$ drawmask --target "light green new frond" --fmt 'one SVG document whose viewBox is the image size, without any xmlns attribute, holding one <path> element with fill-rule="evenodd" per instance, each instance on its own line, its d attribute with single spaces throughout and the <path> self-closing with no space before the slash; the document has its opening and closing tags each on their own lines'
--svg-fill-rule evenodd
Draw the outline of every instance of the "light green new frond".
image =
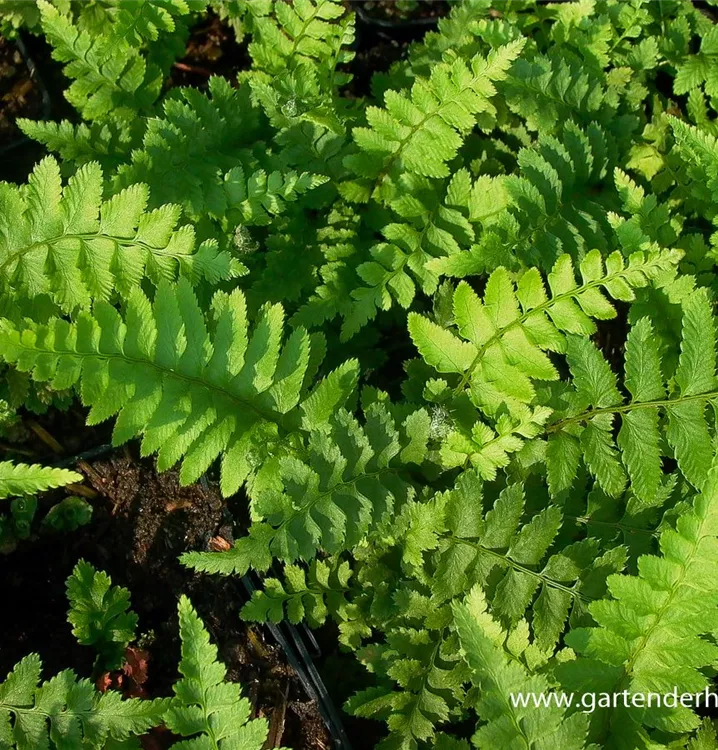
<svg viewBox="0 0 718 750">
<path fill-rule="evenodd" d="M 285 619 L 295 624 L 305 620 L 312 627 L 318 627 L 324 623 L 328 616 L 340 621 L 348 618 L 351 605 L 345 596 L 350 589 L 351 568 L 349 562 L 339 562 L 333 564 L 320 560 L 312 560 L 307 570 L 296 565 L 285 565 L 283 579 L 267 578 L 263 579 L 263 589 L 253 592 L 251 600 L 244 605 L 240 613 L 244 620 L 259 622 L 280 622 Z"/>
<path fill-rule="evenodd" d="M 696 487 L 701 487 L 711 463 L 713 453 L 705 408 L 718 397 L 715 375 L 716 351 L 714 320 L 705 290 L 696 290 L 684 304 L 681 350 L 677 368 L 670 382 L 663 372 L 660 352 L 651 322 L 646 318 L 639 320 L 627 336 L 625 360 L 625 383 L 631 397 L 626 402 L 618 390 L 616 376 L 590 340 L 577 336 L 569 337 L 567 358 L 574 380 L 575 393 L 567 399 L 568 408 L 554 415 L 555 423 L 549 426 L 547 457 L 549 485 L 555 495 L 571 486 L 581 457 L 601 487 L 610 495 L 617 496 L 625 488 L 627 474 L 633 491 L 639 500 L 650 502 L 655 497 L 663 473 L 662 456 L 666 455 L 664 438 L 683 475 Z M 614 440 L 614 419 L 620 418 L 620 430 Z"/>
<path fill-rule="evenodd" d="M 130 609 L 130 593 L 127 589 L 113 585 L 109 576 L 83 560 L 79 560 L 66 584 L 69 606 L 68 619 L 73 628 L 73 633 L 80 644 L 94 647 L 97 651 L 100 663 L 104 670 L 116 670 L 122 665 L 125 647 L 136 638 L 137 615 Z"/>
<path fill-rule="evenodd" d="M 217 282 L 238 275 L 241 266 L 227 253 L 219 251 L 216 242 L 208 240 L 195 249 L 195 231 L 189 224 L 176 228 L 181 214 L 179 206 L 165 205 L 153 211 L 146 210 L 149 199 L 147 185 L 133 184 L 106 201 L 102 201 L 104 183 L 101 168 L 94 162 L 84 165 L 62 186 L 59 167 L 54 158 L 48 156 L 35 167 L 26 186 L 18 189 L 6 183 L 0 183 L 0 272 L 8 282 L 1 297 L 12 299 L 22 293 L 31 298 L 47 294 L 65 311 L 88 307 L 93 299 L 108 300 L 117 292 L 126 297 L 146 277 L 156 284 L 162 279 L 174 279 L 181 275 L 195 283 L 201 279 Z"/>
<path fill-rule="evenodd" d="M 485 59 L 477 55 L 469 64 L 461 59 L 435 65 L 428 79 L 418 78 L 409 91 L 387 91 L 384 96 L 385 108 L 368 107 L 366 111 L 368 127 L 354 128 L 352 134 L 360 153 L 345 157 L 344 164 L 365 182 L 347 184 L 341 188 L 345 197 L 367 201 L 388 177 L 390 185 L 402 171 L 429 177 L 445 177 L 449 175 L 447 164 L 456 154 L 466 134 L 475 126 L 477 115 L 491 115 L 495 110 L 489 99 L 495 94 L 494 82 L 505 79 L 508 68 L 523 48 L 523 40 L 518 40 L 493 52 Z M 386 189 L 394 193 L 389 184 Z"/>
<path fill-rule="evenodd" d="M 474 587 L 461 605 L 456 601 L 452 606 L 454 622 L 463 654 L 471 670 L 472 680 L 480 692 L 475 707 L 480 722 L 471 742 L 479 750 L 523 750 L 527 748 L 552 748 L 556 750 L 584 750 L 588 727 L 588 716 L 580 712 L 569 716 L 566 708 L 549 703 L 545 706 L 535 706 L 530 700 L 536 696 L 547 697 L 552 687 L 544 675 L 531 675 L 520 661 L 512 657 L 505 647 L 506 633 L 487 611 L 487 604 L 483 593 L 479 587 Z M 515 705 L 523 696 L 528 699 L 527 706 Z"/>
<path fill-rule="evenodd" d="M 41 661 L 37 655 L 31 654 L 20 661 L 0 686 L 0 746 L 5 750 L 48 750 L 52 748 L 103 748 L 110 740 L 121 741 L 133 736 L 142 736 L 149 728 L 160 725 L 169 701 L 162 699 L 135 699 L 123 700 L 119 692 L 111 691 L 99 694 L 89 680 L 78 679 L 72 671 L 66 670 L 40 685 Z"/>
<path fill-rule="evenodd" d="M 675 521 L 675 528 L 666 528 L 660 535 L 660 555 L 645 555 L 638 559 L 638 575 L 615 575 L 608 578 L 610 596 L 588 606 L 597 626 L 573 630 L 567 637 L 567 643 L 580 654 L 578 659 L 559 667 L 558 676 L 567 690 L 578 689 L 593 678 L 605 691 L 647 694 L 672 692 L 698 694 L 711 684 L 705 671 L 718 659 L 718 647 L 703 634 L 714 633 L 718 625 L 718 484 L 718 472 L 714 467 L 702 491 Z M 640 737 L 645 737 L 642 725 L 672 732 L 687 732 L 698 727 L 701 721 L 692 710 L 680 704 L 676 706 L 621 707 L 594 717 L 597 741 L 609 725 L 615 730 L 614 739 L 602 747 L 635 747 Z"/>
<path fill-rule="evenodd" d="M 660 273 L 673 270 L 681 255 L 675 251 L 636 253 L 626 261 L 617 251 L 604 260 L 597 250 L 589 253 L 579 264 L 581 282 L 577 281 L 570 256 L 562 256 L 548 275 L 549 295 L 538 269 L 529 269 L 515 282 L 505 269 L 499 268 L 490 275 L 482 300 L 466 282 L 460 282 L 454 294 L 454 315 L 458 335 L 435 324 L 417 313 L 409 313 L 408 327 L 413 341 L 426 363 L 439 372 L 459 376 L 454 391 L 458 394 L 468 387 L 474 405 L 491 415 L 503 404 L 530 403 L 535 400 L 534 380 L 556 380 L 558 374 L 546 351 L 565 352 L 566 346 L 564 334 L 591 335 L 595 330 L 593 319 L 615 318 L 615 310 L 603 292 L 616 299 L 631 301 L 634 297 L 633 289 L 645 286 Z"/>
<path fill-rule="evenodd" d="M 396 427 L 386 408 L 377 402 L 366 410 L 366 422 L 361 426 L 347 411 L 327 412 L 324 419 L 330 429 L 314 429 L 309 438 L 307 461 L 291 455 L 278 459 L 277 473 L 283 487 L 270 487 L 253 498 L 254 521 L 247 536 L 239 540 L 232 551 L 224 553 L 185 553 L 181 558 L 184 564 L 198 570 L 228 574 L 235 572 L 243 574 L 250 568 L 265 571 L 274 557 L 289 563 L 314 558 L 320 549 L 333 554 L 356 547 L 370 531 L 392 518 L 415 493 L 413 485 L 403 476 L 402 443 L 409 442 Z M 412 442 L 412 462 L 421 463 L 426 447 L 426 434 L 422 445 Z"/>
<path fill-rule="evenodd" d="M 287 67 L 294 68 L 309 61 L 314 65 L 323 65 L 337 54 L 337 45 L 341 46 L 343 29 L 336 21 L 345 17 L 345 9 L 338 0 L 299 0 L 291 5 L 280 2 L 274 2 L 273 13 L 256 17 L 253 24 L 254 37 L 248 49 L 257 68 L 271 75 L 281 74 Z"/>
<path fill-rule="evenodd" d="M 8 461 L 1 461 L 0 466 L 0 499 L 16 496 L 32 495 L 50 489 L 63 486 L 84 480 L 81 474 L 69 470 L 46 467 L 39 465 L 16 464 Z"/>
<path fill-rule="evenodd" d="M 251 704 L 242 694 L 240 685 L 226 681 L 226 669 L 218 660 L 217 647 L 210 642 L 209 635 L 187 597 L 181 596 L 178 606 L 182 656 L 179 669 L 182 677 L 173 687 L 175 697 L 164 716 L 165 725 L 175 734 L 192 739 L 182 741 L 175 747 L 214 750 L 261 750 L 269 732 L 266 719 L 250 719 Z"/>
<path fill-rule="evenodd" d="M 67 99 L 88 120 L 105 117 L 112 113 L 113 117 L 129 119 L 134 111 L 149 108 L 160 92 L 162 81 L 162 72 L 157 66 L 149 65 L 137 47 L 132 47 L 127 40 L 107 34 L 94 34 L 75 25 L 70 15 L 60 12 L 56 7 L 45 0 L 38 0 L 43 31 L 53 48 L 53 57 L 66 64 L 63 73 L 74 82 L 64 92 Z"/>
<path fill-rule="evenodd" d="M 701 86 L 709 98 L 718 98 L 718 75 L 716 71 L 718 67 L 718 29 L 713 28 L 702 36 L 700 50 L 695 54 L 686 56 L 678 67 L 673 84 L 673 90 L 676 95 L 685 94 Z"/>
<path fill-rule="evenodd" d="M 180 478 L 185 484 L 196 480 L 218 456 L 222 456 L 222 488 L 226 495 L 235 492 L 277 442 L 288 433 L 290 414 L 299 404 L 308 429 L 314 429 L 314 419 L 339 408 L 355 387 L 357 362 L 347 362 L 324 379 L 308 394 L 305 382 L 312 350 L 309 334 L 297 328 L 284 340 L 283 310 L 280 305 L 265 305 L 251 331 L 248 326 L 244 298 L 239 289 L 230 294 L 216 293 L 209 318 L 202 313 L 188 281 L 182 280 L 176 285 L 161 281 L 152 304 L 139 288 L 131 293 L 123 317 L 107 303 L 97 301 L 91 314 L 82 312 L 74 323 L 54 318 L 46 325 L 17 326 L 6 320 L 0 321 L 0 351 L 4 360 L 57 390 L 77 386 L 84 404 L 91 408 L 87 419 L 92 425 L 118 415 L 112 439 L 116 445 L 142 434 L 142 454 L 158 453 L 159 470 L 166 470 L 182 459 Z"/>
</svg>

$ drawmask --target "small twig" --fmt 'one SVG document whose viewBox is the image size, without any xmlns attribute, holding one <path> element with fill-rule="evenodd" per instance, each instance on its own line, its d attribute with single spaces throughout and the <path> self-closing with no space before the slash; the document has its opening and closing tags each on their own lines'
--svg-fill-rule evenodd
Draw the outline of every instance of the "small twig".
<svg viewBox="0 0 718 750">
<path fill-rule="evenodd" d="M 56 454 L 61 455 L 65 453 L 63 446 L 43 427 L 33 420 L 27 420 L 26 424 L 37 436 L 41 440 Z"/>
<path fill-rule="evenodd" d="M 84 485 L 74 484 L 64 485 L 66 489 L 73 493 L 84 497 L 88 499 L 94 499 L 98 497 L 99 493 L 93 489 Z"/>
<path fill-rule="evenodd" d="M 0 450 L 8 452 L 13 452 L 21 455 L 28 456 L 34 456 L 34 451 L 28 449 L 16 447 L 12 445 L 2 442 L 0 442 Z"/>
<path fill-rule="evenodd" d="M 201 75 L 205 77 L 210 77 L 214 74 L 209 70 L 200 66 L 195 66 L 180 62 L 175 62 L 172 66 L 181 71 Z"/>
</svg>

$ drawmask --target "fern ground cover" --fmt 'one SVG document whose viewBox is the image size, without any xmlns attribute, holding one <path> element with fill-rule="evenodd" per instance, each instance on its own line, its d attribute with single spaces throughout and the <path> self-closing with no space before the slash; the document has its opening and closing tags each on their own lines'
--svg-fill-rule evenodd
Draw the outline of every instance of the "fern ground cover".
<svg viewBox="0 0 718 750">
<path fill-rule="evenodd" d="M 0 201 L 0 596 L 5 604 L 0 668 L 0 749 L 177 748 L 258 750 L 272 747 L 407 750 L 718 750 L 718 391 L 715 311 L 718 253 L 718 6 L 714 0 L 457 0 L 453 2 L 283 0 L 0 0 L 3 50 L 15 45 L 32 87 L 47 83 L 51 117 L 30 108 L 15 124 L 26 140 L 7 144 Z M 300 625 L 315 631 L 323 654 L 312 664 Z"/>
</svg>

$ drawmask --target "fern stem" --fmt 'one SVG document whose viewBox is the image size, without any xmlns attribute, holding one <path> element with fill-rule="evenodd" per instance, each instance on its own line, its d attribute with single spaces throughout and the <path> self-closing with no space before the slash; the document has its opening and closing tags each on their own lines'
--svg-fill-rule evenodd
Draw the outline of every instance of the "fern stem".
<svg viewBox="0 0 718 750">
<path fill-rule="evenodd" d="M 547 427 L 545 432 L 549 434 L 559 431 L 569 425 L 589 420 L 600 414 L 620 414 L 629 412 L 635 409 L 668 407 L 685 403 L 704 400 L 709 401 L 718 397 L 718 391 L 712 391 L 707 393 L 666 399 L 642 402 L 634 402 L 620 406 L 603 407 L 594 409 L 590 409 L 572 417 L 567 417 Z"/>
</svg>

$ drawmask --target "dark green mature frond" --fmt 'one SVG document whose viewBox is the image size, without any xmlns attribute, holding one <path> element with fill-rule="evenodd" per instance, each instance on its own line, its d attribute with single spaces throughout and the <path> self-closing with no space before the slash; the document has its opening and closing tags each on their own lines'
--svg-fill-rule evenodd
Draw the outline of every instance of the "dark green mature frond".
<svg viewBox="0 0 718 750">
<path fill-rule="evenodd" d="M 189 224 L 176 228 L 181 215 L 180 206 L 169 204 L 148 212 L 149 193 L 146 184 L 133 184 L 106 201 L 102 200 L 104 184 L 102 171 L 96 162 L 81 167 L 63 188 L 58 163 L 49 156 L 35 167 L 26 186 L 19 188 L 0 182 L 0 273 L 8 282 L 0 293 L 0 302 L 7 302 L 23 295 L 32 298 L 48 294 L 65 312 L 88 307 L 93 299 L 108 300 L 116 293 L 126 297 L 146 277 L 156 285 L 162 279 L 187 278 L 196 283 L 203 278 L 214 283 L 240 274 L 241 265 L 226 252 L 219 251 L 216 241 L 206 240 L 195 250 L 195 231 Z"/>
<path fill-rule="evenodd" d="M 312 627 L 317 627 L 323 624 L 329 616 L 339 620 L 348 619 L 352 607 L 345 595 L 350 589 L 351 567 L 348 562 L 329 563 L 324 560 L 311 560 L 308 570 L 296 565 L 284 565 L 283 579 L 265 578 L 263 582 L 263 589 L 254 591 L 250 601 L 243 606 L 240 614 L 244 620 L 260 622 L 280 622 L 285 619 L 295 624 L 305 620 Z"/>
<path fill-rule="evenodd" d="M 139 138 L 143 125 L 137 121 L 104 121 L 76 124 L 64 119 L 60 122 L 48 121 L 37 121 L 19 117 L 16 123 L 25 135 L 42 144 L 50 151 L 57 153 L 62 160 L 80 166 L 96 160 L 106 172 L 116 169 L 122 164 L 129 160 L 132 148 L 139 144 Z"/>
<path fill-rule="evenodd" d="M 135 632 L 138 620 L 137 616 L 130 608 L 130 593 L 127 589 L 113 585 L 109 576 L 81 559 L 66 582 L 67 595 L 69 603 L 68 620 L 73 627 L 73 633 L 81 645 L 93 646 L 97 650 L 99 662 L 104 670 L 115 670 L 121 666 L 126 646 L 136 638 Z"/>
<path fill-rule="evenodd" d="M 210 642 L 209 635 L 187 597 L 181 596 L 178 604 L 182 657 L 179 668 L 182 677 L 173 687 L 175 695 L 164 717 L 165 724 L 174 733 L 191 739 L 180 742 L 177 747 L 217 750 L 260 750 L 264 745 L 268 732 L 268 722 L 262 718 L 250 720 L 251 705 L 248 699 L 243 697 L 240 685 L 226 681 L 226 669 L 218 660 L 217 647 Z"/>
<path fill-rule="evenodd" d="M 491 270 L 501 265 L 513 268 L 533 265 L 548 271 L 562 254 L 568 254 L 576 261 L 583 259 L 591 250 L 598 249 L 605 255 L 612 245 L 612 232 L 606 209 L 616 200 L 613 186 L 602 192 L 603 183 L 612 176 L 613 143 L 611 137 L 595 123 L 581 128 L 568 121 L 556 135 L 541 134 L 533 146 L 520 149 L 517 158 L 519 172 L 501 178 L 500 187 L 506 202 L 505 208 L 496 200 L 492 201 L 494 211 L 483 224 L 483 231 L 470 252 L 454 254 L 428 262 L 428 269 L 434 273 L 460 277 Z"/>
<path fill-rule="evenodd" d="M 274 557 L 289 563 L 299 560 L 311 560 L 320 549 L 333 554 L 356 547 L 373 529 L 390 520 L 415 493 L 413 485 L 402 475 L 408 463 L 420 465 L 425 458 L 429 418 L 423 409 L 408 417 L 400 432 L 386 408 L 379 402 L 367 408 L 364 426 L 343 409 L 326 415 L 326 428 L 313 431 L 309 438 L 306 461 L 292 455 L 280 458 L 275 468 L 277 475 L 274 485 L 253 496 L 254 521 L 247 536 L 239 540 L 231 552 L 217 553 L 186 552 L 181 559 L 187 565 L 197 570 L 228 575 L 236 572 L 243 574 L 250 568 L 267 571 Z"/>
<path fill-rule="evenodd" d="M 637 576 L 615 575 L 608 578 L 610 596 L 588 607 L 597 625 L 572 631 L 565 640 L 580 656 L 558 668 L 558 675 L 565 690 L 581 690 L 589 684 L 602 691 L 664 694 L 676 689 L 679 695 L 700 693 L 711 684 L 707 673 L 718 657 L 718 647 L 705 634 L 716 632 L 718 624 L 718 472 L 714 467 L 691 508 L 676 519 L 675 528 L 667 528 L 659 535 L 660 555 L 646 555 L 639 558 Z M 636 747 L 649 740 L 645 727 L 655 727 L 670 732 L 686 732 L 699 727 L 700 720 L 693 710 L 680 704 L 674 708 L 667 705 L 639 707 L 619 706 L 609 712 L 598 711 L 592 715 L 592 736 L 606 748 Z M 610 728 L 614 738 L 606 740 Z"/>
<path fill-rule="evenodd" d="M 651 321 L 644 317 L 632 327 L 626 343 L 624 383 L 631 397 L 627 399 L 618 391 L 616 375 L 589 339 L 573 336 L 568 339 L 567 358 L 573 377 L 573 389 L 562 397 L 567 407 L 555 413 L 547 447 L 548 481 L 553 493 L 559 493 L 572 485 L 578 465 L 582 460 L 600 485 L 610 495 L 620 495 L 630 477 L 632 492 L 647 503 L 656 496 L 662 476 L 662 460 L 665 454 L 675 458 L 682 473 L 695 487 L 700 488 L 705 480 L 713 457 L 712 440 L 706 407 L 714 404 L 718 394 L 715 372 L 716 360 L 715 324 L 706 290 L 696 290 L 683 305 L 683 331 L 678 365 L 674 373 L 663 372 L 659 346 Z M 621 421 L 621 428 L 614 439 L 614 422 L 617 415 Z"/>
<path fill-rule="evenodd" d="M 482 486 L 476 475 L 465 470 L 452 491 L 437 494 L 429 503 L 416 502 L 407 507 L 400 521 L 404 561 L 429 588 L 437 605 L 458 597 L 475 585 L 487 588 L 492 614 L 511 629 L 525 616 L 530 623 L 535 643 L 541 651 L 553 651 L 568 620 L 572 624 L 585 622 L 587 602 L 605 593 L 604 581 L 609 574 L 622 571 L 626 554 L 618 547 L 613 553 L 601 556 L 598 541 L 589 538 L 563 547 L 554 553 L 550 552 L 563 524 L 562 512 L 556 505 L 549 505 L 532 516 L 526 514 L 524 487 L 512 484 L 501 492 L 490 510 L 484 513 L 481 504 Z"/>
<path fill-rule="evenodd" d="M 509 652 L 505 642 L 510 637 L 488 613 L 485 597 L 479 587 L 473 587 L 463 603 L 453 603 L 454 623 L 464 657 L 471 670 L 471 678 L 479 692 L 475 707 L 480 721 L 471 743 L 479 750 L 495 750 L 499 748 L 552 748 L 556 750 L 583 750 L 587 739 L 588 717 L 585 713 L 569 713 L 567 708 L 550 703 L 544 707 L 531 704 L 530 699 L 536 696 L 549 697 L 551 685 L 544 675 L 530 675 L 519 659 Z M 514 701 L 517 696 L 525 696 L 530 700 L 526 706 L 515 705 Z"/>
<path fill-rule="evenodd" d="M 356 385 L 356 361 L 347 362 L 308 392 L 309 382 L 318 364 L 309 334 L 298 328 L 283 342 L 283 311 L 280 305 L 264 306 L 250 334 L 243 295 L 238 289 L 229 295 L 217 292 L 213 300 L 210 315 L 204 316 L 188 282 L 182 279 L 176 286 L 161 281 L 152 304 L 139 288 L 131 292 L 123 318 L 109 303 L 97 302 L 91 313 L 81 312 L 74 324 L 54 317 L 47 326 L 30 323 L 17 326 L 7 320 L 0 321 L 0 357 L 55 389 L 78 386 L 83 403 L 90 408 L 88 423 L 95 424 L 117 415 L 113 438 L 115 445 L 142 434 L 142 454 L 158 453 L 158 465 L 163 471 L 183 459 L 180 477 L 185 484 L 196 480 L 218 456 L 222 455 L 222 488 L 226 495 L 235 492 L 268 454 L 301 421 L 306 430 L 322 429 L 331 414 L 342 405 Z"/>
<path fill-rule="evenodd" d="M 16 496 L 32 495 L 50 489 L 67 485 L 76 482 L 81 482 L 84 478 L 76 472 L 68 470 L 20 463 L 16 464 L 8 461 L 1 461 L 0 466 L 0 499 Z"/>
<path fill-rule="evenodd" d="M 423 359 L 438 372 L 459 376 L 453 391 L 458 394 L 468 388 L 473 405 L 492 415 L 503 404 L 530 404 L 537 399 L 533 380 L 557 380 L 559 373 L 545 352 L 566 352 L 566 333 L 590 335 L 596 330 L 593 320 L 615 318 L 616 312 L 601 290 L 615 299 L 629 301 L 634 298 L 633 289 L 644 287 L 653 279 L 674 271 L 681 254 L 675 251 L 636 252 L 626 261 L 618 251 L 603 259 L 598 251 L 592 251 L 579 264 L 581 283 L 577 282 L 571 257 L 567 255 L 560 258 L 547 277 L 551 295 L 547 295 L 540 272 L 535 268 L 528 269 L 515 283 L 506 269 L 498 268 L 488 279 L 482 300 L 466 282 L 459 283 L 453 298 L 454 316 L 459 336 L 416 313 L 409 313 L 409 332 Z"/>
<path fill-rule="evenodd" d="M 261 138 L 257 109 L 250 104 L 248 87 L 233 88 L 226 79 L 214 75 L 208 82 L 208 94 L 189 88 L 174 89 L 163 101 L 161 112 L 148 120 L 141 146 L 132 152 L 131 162 L 120 167 L 112 183 L 115 191 L 138 182 L 146 183 L 150 188 L 154 207 L 168 202 L 180 204 L 191 219 L 198 219 L 207 213 L 221 218 L 230 206 L 230 197 L 225 188 L 225 174 L 240 164 L 254 165 L 253 147 Z"/>
<path fill-rule="evenodd" d="M 136 699 L 123 700 L 119 692 L 111 691 L 98 693 L 89 680 L 79 679 L 72 671 L 66 670 L 40 685 L 42 663 L 36 654 L 31 654 L 19 662 L 0 686 L 0 746 L 5 750 L 49 750 L 53 748 L 104 748 L 106 743 L 143 735 L 148 729 L 160 724 L 169 701 L 165 699 Z"/>
</svg>

